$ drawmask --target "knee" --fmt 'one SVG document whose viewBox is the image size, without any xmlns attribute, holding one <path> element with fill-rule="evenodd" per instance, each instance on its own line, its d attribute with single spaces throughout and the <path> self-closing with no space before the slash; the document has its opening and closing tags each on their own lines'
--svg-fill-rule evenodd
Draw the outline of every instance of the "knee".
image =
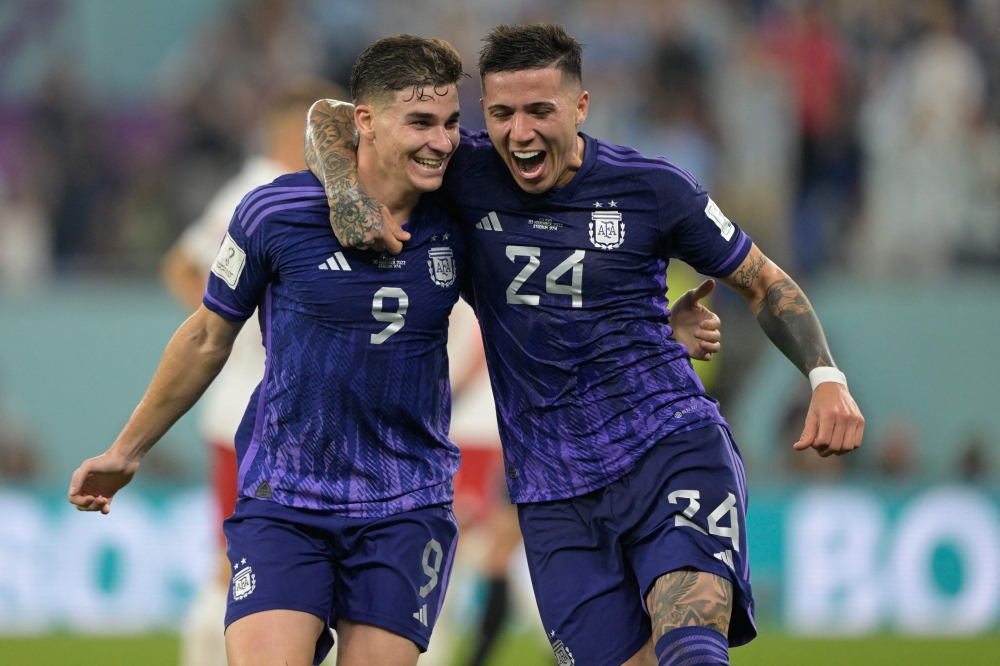
<svg viewBox="0 0 1000 666">
<path fill-rule="evenodd" d="M 681 569 L 664 574 L 657 579 L 647 597 L 647 605 L 653 628 L 653 640 L 657 641 L 669 631 L 684 627 L 701 627 L 714 630 L 724 636 L 728 635 L 729 626 L 733 605 L 733 585 L 728 579 L 705 572 L 686 569 Z"/>
</svg>

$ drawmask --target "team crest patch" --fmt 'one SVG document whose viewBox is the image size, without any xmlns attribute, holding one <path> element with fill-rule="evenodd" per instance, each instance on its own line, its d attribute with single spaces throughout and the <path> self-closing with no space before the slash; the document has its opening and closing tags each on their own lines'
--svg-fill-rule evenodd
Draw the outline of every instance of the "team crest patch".
<svg viewBox="0 0 1000 666">
<path fill-rule="evenodd" d="M 240 562 L 233 566 L 238 570 L 234 575 L 232 582 L 232 592 L 234 601 L 238 601 L 243 599 L 250 595 L 255 589 L 255 575 L 252 571 L 252 567 L 246 565 L 243 569 L 239 569 Z M 242 559 L 241 563 L 245 564 L 246 560 Z"/>
<path fill-rule="evenodd" d="M 589 227 L 590 240 L 594 246 L 603 249 L 613 249 L 618 247 L 624 242 L 625 229 L 621 211 L 592 211 Z"/>
<path fill-rule="evenodd" d="M 552 645 L 554 653 L 558 666 L 575 666 L 575 659 L 564 643 L 560 640 L 556 640 Z"/>
<path fill-rule="evenodd" d="M 454 284 L 457 272 L 452 249 L 449 247 L 436 247 L 429 250 L 428 257 L 428 266 L 430 277 L 435 284 L 441 287 L 448 287 Z"/>
</svg>

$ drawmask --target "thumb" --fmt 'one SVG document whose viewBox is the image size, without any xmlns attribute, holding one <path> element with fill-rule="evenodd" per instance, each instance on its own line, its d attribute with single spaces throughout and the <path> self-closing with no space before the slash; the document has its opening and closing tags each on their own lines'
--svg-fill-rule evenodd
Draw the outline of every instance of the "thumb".
<svg viewBox="0 0 1000 666">
<path fill-rule="evenodd" d="M 809 448 L 815 440 L 818 428 L 818 419 L 811 410 L 807 416 L 804 429 L 800 436 L 799 440 L 793 445 L 793 449 L 799 451 Z"/>
<path fill-rule="evenodd" d="M 695 302 L 699 301 L 711 294 L 714 289 L 716 284 L 713 279 L 706 279 L 692 292 L 692 296 Z"/>
</svg>

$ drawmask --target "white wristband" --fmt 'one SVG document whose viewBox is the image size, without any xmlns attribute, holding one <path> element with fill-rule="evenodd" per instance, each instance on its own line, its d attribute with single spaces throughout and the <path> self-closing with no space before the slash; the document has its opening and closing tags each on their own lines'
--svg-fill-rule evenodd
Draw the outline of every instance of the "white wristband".
<svg viewBox="0 0 1000 666">
<path fill-rule="evenodd" d="M 845 374 L 835 367 L 817 367 L 810 371 L 808 377 L 812 388 L 814 391 L 819 384 L 829 382 L 838 383 L 847 386 Z"/>
</svg>

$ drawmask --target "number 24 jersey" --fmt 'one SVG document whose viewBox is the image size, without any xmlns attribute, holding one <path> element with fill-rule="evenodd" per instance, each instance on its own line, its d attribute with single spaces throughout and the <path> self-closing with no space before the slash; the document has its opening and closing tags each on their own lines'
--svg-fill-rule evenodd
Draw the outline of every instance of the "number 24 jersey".
<svg viewBox="0 0 1000 666">
<path fill-rule="evenodd" d="M 724 421 L 692 368 L 686 349 L 674 340 L 668 321 L 666 274 L 670 257 L 681 258 L 703 274 L 720 277 L 732 274 L 749 252 L 751 239 L 725 217 L 691 175 L 661 158 L 647 159 L 635 151 L 584 136 L 584 163 L 569 183 L 538 196 L 521 191 L 484 132 L 474 135 L 463 130 L 462 141 L 447 170 L 444 190 L 466 237 L 474 306 L 480 321 L 499 419 L 512 501 L 535 502 L 573 497 L 607 485 L 629 472 L 649 448 L 670 434 Z"/>
</svg>

